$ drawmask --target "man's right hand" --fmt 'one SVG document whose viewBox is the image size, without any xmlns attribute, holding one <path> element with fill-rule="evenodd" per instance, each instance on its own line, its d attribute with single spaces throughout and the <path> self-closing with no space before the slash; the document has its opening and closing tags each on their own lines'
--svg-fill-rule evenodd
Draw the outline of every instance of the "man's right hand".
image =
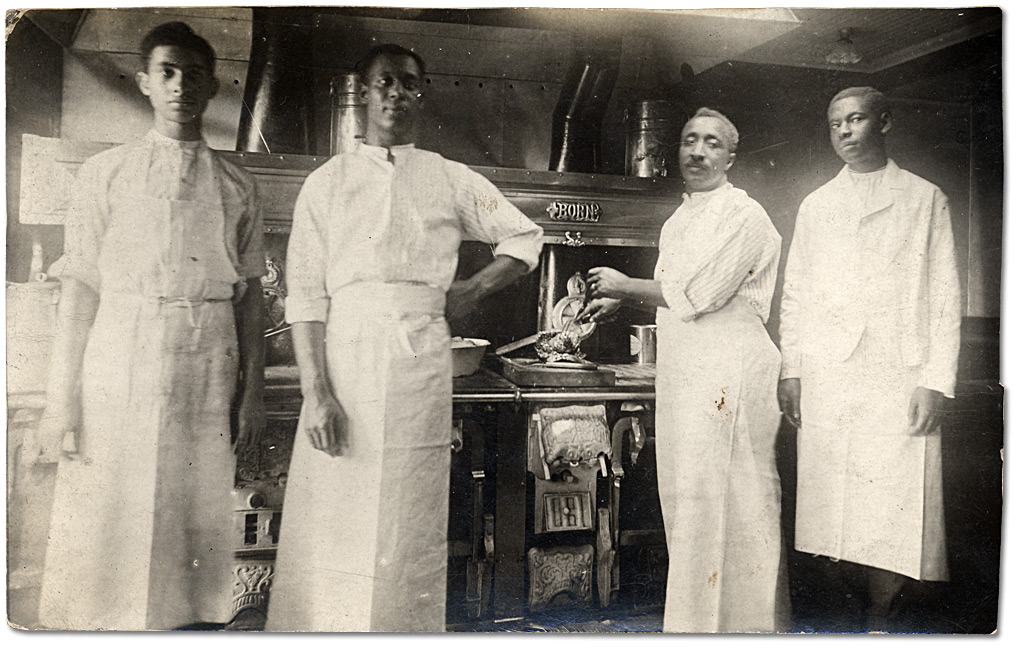
<svg viewBox="0 0 1020 650">
<path fill-rule="evenodd" d="M 622 306 L 622 300 L 614 298 L 599 298 L 591 301 L 578 316 L 578 322 L 585 322 L 589 320 L 598 323 L 605 322 L 612 319 L 614 315 Z"/>
<path fill-rule="evenodd" d="M 50 405 L 44 410 L 39 426 L 32 435 L 26 438 L 22 457 L 30 464 L 57 463 L 64 454 L 70 456 L 77 451 L 77 436 L 81 426 L 81 408 L 74 405 Z"/>
<path fill-rule="evenodd" d="M 313 447 L 333 457 L 341 456 L 347 445 L 347 435 L 348 419 L 343 409 L 337 400 L 331 395 L 323 395 L 303 399 L 301 418 L 304 429 Z"/>
<path fill-rule="evenodd" d="M 800 408 L 801 388 L 801 383 L 800 378 L 787 378 L 779 381 L 777 393 L 780 408 L 785 418 L 794 426 L 799 429 L 801 426 L 801 412 Z"/>
</svg>

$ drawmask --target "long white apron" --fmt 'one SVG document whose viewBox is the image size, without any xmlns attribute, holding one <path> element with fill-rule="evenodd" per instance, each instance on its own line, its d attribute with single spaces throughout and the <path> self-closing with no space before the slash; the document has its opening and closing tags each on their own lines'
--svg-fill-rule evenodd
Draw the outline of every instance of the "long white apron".
<svg viewBox="0 0 1020 650">
<path fill-rule="evenodd" d="M 942 488 L 941 433 L 911 435 L 908 431 L 908 405 L 919 378 L 920 367 L 904 367 L 889 360 L 898 358 L 890 346 L 898 344 L 867 329 L 854 353 L 845 362 L 832 362 L 805 354 L 802 363 L 802 426 L 798 438 L 798 475 L 795 548 L 803 552 L 847 560 L 892 571 L 918 580 L 948 580 Z"/>
<path fill-rule="evenodd" d="M 40 602 L 40 621 L 45 627 L 70 630 L 127 630 L 170 629 L 201 621 L 226 622 L 231 614 L 232 520 L 230 493 L 233 487 L 234 459 L 230 443 L 229 410 L 237 378 L 238 350 L 232 305 L 225 293 L 237 277 L 224 248 L 222 206 L 214 203 L 141 198 L 114 214 L 103 245 L 113 247 L 104 267 L 100 303 L 84 355 L 82 375 L 83 431 L 79 437 L 78 458 L 59 462 Z M 138 267 L 147 258 L 149 267 Z"/>
<path fill-rule="evenodd" d="M 780 417 L 775 391 L 781 356 L 766 332 L 759 316 L 741 296 L 736 296 L 722 308 L 685 323 L 669 309 L 658 309 L 656 444 L 658 484 L 669 555 L 664 632 L 722 632 L 777 631 L 786 625 L 789 609 L 780 526 L 780 485 L 773 449 Z"/>
<path fill-rule="evenodd" d="M 442 632 L 445 621 L 452 378 L 449 328 L 444 318 L 445 292 L 422 285 L 363 283 L 346 286 L 331 297 L 326 339 L 328 372 L 334 392 L 348 419 L 348 446 L 343 455 L 335 458 L 313 448 L 299 425 L 289 472 L 267 629 L 290 631 L 367 631 Z"/>
</svg>

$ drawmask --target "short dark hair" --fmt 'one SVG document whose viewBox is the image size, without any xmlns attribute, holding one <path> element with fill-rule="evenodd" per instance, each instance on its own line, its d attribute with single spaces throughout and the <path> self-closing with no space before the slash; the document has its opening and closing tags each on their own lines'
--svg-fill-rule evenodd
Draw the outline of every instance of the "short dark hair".
<svg viewBox="0 0 1020 650">
<path fill-rule="evenodd" d="M 211 73 L 215 71 L 215 51 L 207 40 L 196 34 L 188 24 L 181 22 L 168 22 L 153 28 L 143 39 L 141 43 L 141 55 L 143 64 L 147 69 L 152 52 L 156 47 L 165 46 L 175 46 L 198 54 L 204 58 Z"/>
<path fill-rule="evenodd" d="M 421 56 L 409 49 L 399 45 L 390 43 L 384 43 L 375 46 L 370 49 L 356 65 L 355 69 L 358 73 L 363 78 L 374 61 L 379 58 L 385 56 L 394 56 L 409 57 L 413 59 L 418 67 L 422 76 L 426 75 L 426 68 L 424 60 Z"/>
<path fill-rule="evenodd" d="M 718 111 L 707 107 L 703 107 L 698 109 L 688 122 L 696 118 L 705 117 L 716 119 L 723 124 L 722 135 L 726 138 L 728 151 L 730 153 L 736 153 L 739 142 L 739 132 L 730 120 L 725 115 Z"/>
<path fill-rule="evenodd" d="M 891 115 L 890 103 L 884 93 L 870 86 L 858 86 L 856 87 L 849 87 L 839 92 L 831 99 L 827 108 L 827 113 L 837 101 L 851 97 L 861 97 L 869 107 L 875 110 L 878 116 L 885 114 Z"/>
</svg>

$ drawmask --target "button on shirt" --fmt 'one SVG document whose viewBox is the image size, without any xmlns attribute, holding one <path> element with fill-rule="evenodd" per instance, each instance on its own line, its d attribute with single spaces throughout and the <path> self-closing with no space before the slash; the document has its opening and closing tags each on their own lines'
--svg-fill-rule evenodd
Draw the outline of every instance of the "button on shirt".
<svg viewBox="0 0 1020 650">
<path fill-rule="evenodd" d="M 297 200 L 287 256 L 287 322 L 326 321 L 330 296 L 347 284 L 366 282 L 425 284 L 446 291 L 454 280 L 461 241 L 465 239 L 490 243 L 494 255 L 505 255 L 524 261 L 531 270 L 537 265 L 543 231 L 508 201 L 492 183 L 466 166 L 410 145 L 385 148 L 361 144 L 357 149 L 334 157 L 307 177 Z"/>
</svg>

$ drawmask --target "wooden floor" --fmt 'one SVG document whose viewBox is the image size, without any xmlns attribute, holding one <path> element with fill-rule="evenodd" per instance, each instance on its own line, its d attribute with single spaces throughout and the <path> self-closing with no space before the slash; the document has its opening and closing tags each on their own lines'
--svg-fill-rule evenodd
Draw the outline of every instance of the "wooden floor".
<svg viewBox="0 0 1020 650">
<path fill-rule="evenodd" d="M 641 611 L 597 612 L 570 610 L 540 614 L 533 614 L 523 618 L 491 622 L 450 624 L 447 628 L 447 632 L 535 632 L 558 633 L 647 633 L 662 631 L 663 611 L 661 607 Z"/>
</svg>

